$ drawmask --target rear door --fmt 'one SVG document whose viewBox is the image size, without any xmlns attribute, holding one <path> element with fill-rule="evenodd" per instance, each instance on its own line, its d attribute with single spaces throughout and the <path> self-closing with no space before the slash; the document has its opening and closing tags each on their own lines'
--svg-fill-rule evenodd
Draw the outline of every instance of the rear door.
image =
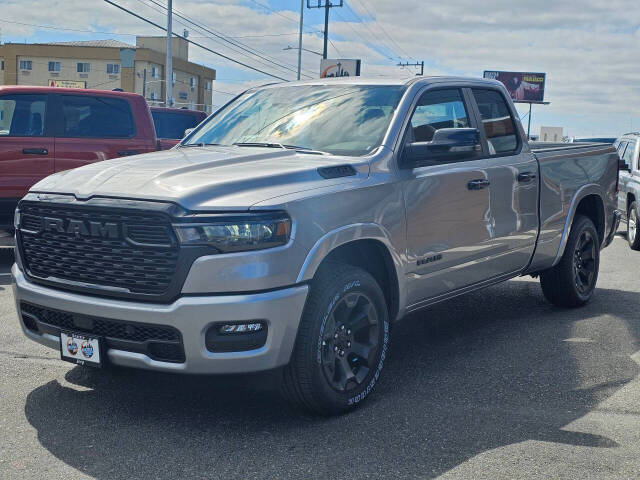
<svg viewBox="0 0 640 480">
<path fill-rule="evenodd" d="M 112 96 L 61 94 L 55 96 L 56 112 L 59 117 L 55 141 L 56 154 L 55 161 L 55 171 L 57 172 L 112 158 L 137 154 L 148 151 L 145 144 L 137 138 L 135 118 L 129 100 Z"/>
<path fill-rule="evenodd" d="M 30 187 L 38 181 L 54 172 L 54 141 L 47 130 L 48 111 L 46 94 L 5 94 L 0 97 L 0 208 L 6 216 L 6 212 L 12 212 L 18 199 L 25 195 Z M 7 219 L 3 218 L 0 223 L 5 223 Z"/>
<path fill-rule="evenodd" d="M 489 227 L 490 242 L 492 246 L 491 260 L 485 265 L 493 275 L 498 275 L 512 273 L 524 268 L 530 261 L 535 247 L 538 225 L 538 164 L 533 154 L 523 144 L 522 138 L 523 134 L 504 94 L 501 90 L 493 89 L 473 88 L 471 91 L 483 141 L 486 145 L 489 181 L 490 220 Z"/>
<path fill-rule="evenodd" d="M 471 152 L 455 161 L 439 161 L 427 158 L 416 167 L 403 167 L 400 160 L 400 177 L 404 179 L 401 187 L 404 193 L 407 219 L 407 262 L 408 302 L 410 306 L 418 306 L 428 300 L 488 279 L 484 264 L 489 238 L 489 191 L 486 187 L 487 173 L 487 162 L 480 153 Z M 474 125 L 469 122 L 471 117 L 461 89 L 457 88 L 426 90 L 419 98 L 411 116 L 404 138 L 403 143 L 431 141 L 436 130 L 443 128 L 467 128 Z"/>
</svg>

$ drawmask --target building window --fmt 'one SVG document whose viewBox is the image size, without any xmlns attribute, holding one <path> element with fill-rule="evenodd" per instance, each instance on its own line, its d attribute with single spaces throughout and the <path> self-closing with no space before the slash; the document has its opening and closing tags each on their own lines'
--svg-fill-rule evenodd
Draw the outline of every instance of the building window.
<svg viewBox="0 0 640 480">
<path fill-rule="evenodd" d="M 195 77 L 190 77 L 190 87 L 193 88 L 196 86 L 196 81 Z"/>
<path fill-rule="evenodd" d="M 211 90 L 211 81 L 207 80 L 205 81 L 205 85 L 204 89 L 207 90 Z"/>
<path fill-rule="evenodd" d="M 159 69 L 156 67 L 152 67 L 151 70 L 151 77 L 154 78 L 159 78 Z"/>
<path fill-rule="evenodd" d="M 22 70 L 32 70 L 32 61 L 30 60 L 20 60 L 19 63 L 19 69 Z"/>
<path fill-rule="evenodd" d="M 0 70 L 4 70 L 4 60 L 1 60 L 0 63 Z"/>
<path fill-rule="evenodd" d="M 151 100 L 155 100 L 157 99 L 156 92 L 152 91 L 150 94 L 150 98 Z"/>
<path fill-rule="evenodd" d="M 91 70 L 91 64 L 89 63 L 84 63 L 78 62 L 77 65 L 77 72 L 80 73 L 89 73 Z"/>
<path fill-rule="evenodd" d="M 61 63 L 59 62 L 53 61 L 49 61 L 48 64 L 48 71 L 51 72 L 60 72 L 61 70 Z"/>
<path fill-rule="evenodd" d="M 118 64 L 107 64 L 107 74 L 112 74 L 116 75 L 120 73 L 120 65 Z"/>
<path fill-rule="evenodd" d="M 175 71 L 173 71 L 172 74 L 172 85 L 176 85 L 175 84 L 177 80 L 177 75 Z"/>
</svg>

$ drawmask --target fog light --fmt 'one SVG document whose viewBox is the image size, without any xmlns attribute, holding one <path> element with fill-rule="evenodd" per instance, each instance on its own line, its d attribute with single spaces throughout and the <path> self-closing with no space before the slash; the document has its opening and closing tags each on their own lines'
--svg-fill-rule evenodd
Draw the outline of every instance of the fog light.
<svg viewBox="0 0 640 480">
<path fill-rule="evenodd" d="M 268 322 L 261 320 L 253 320 L 243 322 L 214 324 L 209 327 L 205 334 L 205 344 L 208 351 L 215 352 L 235 352 L 254 350 L 262 347 L 266 344 L 268 333 Z"/>
<path fill-rule="evenodd" d="M 263 323 L 242 323 L 240 324 L 225 324 L 220 327 L 219 332 L 222 334 L 231 334 L 253 332 L 257 332 L 263 329 Z"/>
</svg>

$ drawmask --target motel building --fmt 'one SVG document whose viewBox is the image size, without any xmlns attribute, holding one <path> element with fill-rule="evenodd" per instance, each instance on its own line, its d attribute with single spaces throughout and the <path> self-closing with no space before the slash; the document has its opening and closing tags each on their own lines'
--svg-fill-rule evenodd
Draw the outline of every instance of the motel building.
<svg viewBox="0 0 640 480">
<path fill-rule="evenodd" d="M 150 105 L 166 106 L 165 62 L 166 58 L 166 37 L 138 36 L 134 45 L 114 40 L 102 40 L 63 42 L 41 44 L 7 43 L 0 45 L 0 85 L 30 85 L 111 90 L 118 89 L 143 95 Z M 172 38 L 173 70 L 172 88 L 175 107 L 201 110 L 209 114 L 212 110 L 212 84 L 216 77 L 216 70 L 188 61 L 188 42 L 180 38 Z"/>
</svg>

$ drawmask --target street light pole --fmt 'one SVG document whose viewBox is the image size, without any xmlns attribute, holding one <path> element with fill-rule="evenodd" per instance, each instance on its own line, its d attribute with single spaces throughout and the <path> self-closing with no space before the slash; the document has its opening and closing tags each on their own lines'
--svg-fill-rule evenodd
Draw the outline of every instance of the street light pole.
<svg viewBox="0 0 640 480">
<path fill-rule="evenodd" d="M 173 77 L 172 60 L 172 52 L 171 48 L 172 38 L 172 0 L 168 0 L 167 19 L 167 39 L 166 54 L 165 77 L 165 87 L 166 93 L 165 98 L 167 107 L 173 107 L 174 101 L 173 102 L 172 81 Z"/>
<path fill-rule="evenodd" d="M 298 63 L 297 76 L 297 80 L 301 80 L 301 66 L 302 52 L 303 30 L 303 20 L 304 4 L 304 0 L 301 0 L 300 15 L 299 35 L 298 56 Z"/>
</svg>

